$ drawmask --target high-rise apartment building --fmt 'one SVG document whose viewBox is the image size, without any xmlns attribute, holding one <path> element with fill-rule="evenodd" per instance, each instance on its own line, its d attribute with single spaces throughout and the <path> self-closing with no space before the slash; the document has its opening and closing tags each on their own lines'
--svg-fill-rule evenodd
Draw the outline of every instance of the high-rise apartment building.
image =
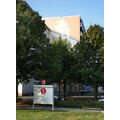
<svg viewBox="0 0 120 120">
<path fill-rule="evenodd" d="M 69 16 L 65 17 L 57 17 L 47 18 L 43 18 L 43 21 L 44 19 L 46 25 L 49 30 L 49 32 L 47 34 L 51 41 L 60 36 L 64 39 L 67 39 L 71 44 L 71 46 L 74 46 L 79 40 L 80 42 L 80 37 L 85 30 L 85 28 L 82 20 L 80 16 Z"/>
</svg>

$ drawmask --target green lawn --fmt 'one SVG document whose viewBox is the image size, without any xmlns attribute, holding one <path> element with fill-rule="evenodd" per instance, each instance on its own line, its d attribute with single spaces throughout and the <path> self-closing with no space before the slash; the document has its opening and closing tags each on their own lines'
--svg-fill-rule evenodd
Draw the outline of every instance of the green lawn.
<svg viewBox="0 0 120 120">
<path fill-rule="evenodd" d="M 68 112 L 64 111 L 66 112 L 62 111 L 53 111 L 55 112 L 44 110 L 16 110 L 16 120 L 104 120 L 104 114 L 102 113 L 93 112 L 77 111 L 68 111 L 70 112 L 66 111 Z"/>
</svg>

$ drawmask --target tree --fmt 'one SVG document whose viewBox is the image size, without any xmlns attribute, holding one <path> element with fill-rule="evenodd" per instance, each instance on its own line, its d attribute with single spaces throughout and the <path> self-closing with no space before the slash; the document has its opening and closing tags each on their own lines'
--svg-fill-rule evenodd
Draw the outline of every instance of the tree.
<svg viewBox="0 0 120 120">
<path fill-rule="evenodd" d="M 93 85 L 94 87 L 94 92 L 95 100 L 97 100 L 98 92 L 98 87 L 102 85 L 103 87 L 104 81 L 104 31 L 103 27 L 102 27 L 98 25 L 93 25 L 95 26 L 90 26 L 86 32 L 82 35 L 81 40 L 75 47 L 74 50 L 75 55 L 78 62 L 77 63 L 75 66 L 76 70 L 76 77 L 79 78 L 80 82 L 81 82 Z"/>
<path fill-rule="evenodd" d="M 69 95 L 71 95 L 72 83 L 76 83 L 75 74 L 75 67 L 74 67 L 76 63 L 76 60 L 74 55 L 73 48 L 70 48 L 68 52 L 64 58 L 63 61 L 63 67 L 64 67 L 63 71 L 64 75 L 63 73 L 64 87 L 64 96 L 65 98 L 66 90 L 66 85 L 69 85 Z"/>
<path fill-rule="evenodd" d="M 51 65 L 51 71 L 48 73 L 52 76 L 50 77 L 54 80 L 51 82 L 57 83 L 59 86 L 59 98 L 60 96 L 60 86 L 62 83 L 62 87 L 64 90 L 64 97 L 65 95 L 65 89 L 66 91 L 65 87 L 67 78 L 66 74 L 67 76 L 67 71 L 69 68 L 69 59 L 68 59 L 70 55 L 70 44 L 66 41 L 68 40 L 62 40 L 61 36 L 60 38 L 57 39 L 51 43 L 51 54 L 50 52 L 51 58 L 51 62 L 49 63 L 53 63 Z"/>
<path fill-rule="evenodd" d="M 45 76 L 45 64 L 46 64 L 45 60 L 47 59 L 48 55 L 48 53 L 49 39 L 47 39 L 45 34 L 44 33 L 46 29 L 46 27 L 44 21 L 42 21 L 41 17 L 37 12 L 33 11 L 30 7 L 26 2 L 21 0 L 17 0 L 16 3 L 16 93 L 18 97 L 18 84 L 21 83 L 25 83 L 29 82 L 30 78 L 38 80 L 36 79 L 43 79 Z"/>
</svg>

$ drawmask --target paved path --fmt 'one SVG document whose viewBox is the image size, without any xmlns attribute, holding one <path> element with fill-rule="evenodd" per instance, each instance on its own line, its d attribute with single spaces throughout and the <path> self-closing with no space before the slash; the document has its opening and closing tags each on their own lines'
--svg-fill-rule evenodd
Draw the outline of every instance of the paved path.
<svg viewBox="0 0 120 120">
<path fill-rule="evenodd" d="M 54 110 L 57 111 L 82 111 L 93 112 L 97 112 L 104 113 L 104 111 L 102 111 L 94 109 L 87 109 L 73 108 L 67 108 L 59 107 L 55 107 Z M 39 109 L 52 110 L 52 107 L 40 106 L 35 106 L 34 109 Z M 16 108 L 26 108 L 33 109 L 33 107 L 29 105 L 17 105 Z"/>
</svg>

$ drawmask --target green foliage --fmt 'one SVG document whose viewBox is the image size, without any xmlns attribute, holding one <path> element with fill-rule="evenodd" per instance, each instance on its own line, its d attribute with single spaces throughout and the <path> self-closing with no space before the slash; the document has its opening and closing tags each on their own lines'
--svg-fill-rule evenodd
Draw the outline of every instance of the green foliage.
<svg viewBox="0 0 120 120">
<path fill-rule="evenodd" d="M 70 51 L 70 44 L 66 41 L 68 40 L 62 40 L 61 36 L 60 38 L 59 38 L 51 43 L 51 49 L 52 55 L 50 52 L 51 57 L 52 57 L 51 59 L 53 60 L 52 63 L 53 61 L 51 74 L 53 77 L 53 78 L 56 82 L 58 81 L 60 82 L 65 76 L 65 72 L 68 66 L 65 64 L 69 61 L 65 59 L 68 58 Z"/>
<path fill-rule="evenodd" d="M 98 25 L 90 26 L 88 30 L 82 35 L 81 40 L 74 48 L 70 48 L 70 44 L 66 40 L 62 40 L 62 38 L 61 37 L 54 41 L 50 44 L 49 41 L 44 33 L 46 29 L 45 23 L 42 20 L 38 13 L 32 10 L 28 4 L 24 1 L 20 0 L 16 0 L 16 74 L 17 86 L 19 82 L 29 82 L 30 78 L 33 78 L 37 80 L 45 79 L 47 80 L 47 84 L 52 83 L 57 83 L 61 84 L 62 80 L 64 85 L 64 91 L 65 89 L 65 85 L 72 82 L 77 83 L 89 84 L 94 85 L 95 91 L 97 90 L 98 86 L 103 86 L 104 84 L 104 29 L 100 26 Z"/>
<path fill-rule="evenodd" d="M 44 33 L 44 32 L 46 28 L 44 21 L 43 22 L 40 15 L 36 12 L 32 10 L 26 2 L 21 0 L 17 0 L 16 3 L 16 76 L 17 82 L 29 82 L 30 78 L 41 79 L 43 79 L 45 75 L 43 72 L 45 69 L 45 64 L 46 64 L 45 60 L 47 59 L 48 53 L 49 40 L 46 37 Z"/>
<path fill-rule="evenodd" d="M 70 74 L 70 69 L 72 61 L 70 44 L 66 41 L 68 40 L 63 40 L 61 37 L 53 41 L 52 42 L 50 46 L 49 53 L 50 57 L 49 55 L 49 65 L 47 65 L 48 67 L 48 72 L 47 77 L 52 80 L 48 80 L 52 82 L 50 83 L 55 83 L 59 84 L 59 87 L 62 83 L 62 87 L 65 92 L 65 90 L 66 86 L 65 86 L 69 79 L 71 75 Z M 59 98 L 60 96 L 60 86 L 59 88 Z"/>
<path fill-rule="evenodd" d="M 93 25 L 95 26 L 90 26 L 86 32 L 82 34 L 81 41 L 77 43 L 77 44 L 74 48 L 74 54 L 77 60 L 77 64 L 75 65 L 76 71 L 76 78 L 79 78 L 79 81 L 85 83 L 87 83 L 93 85 L 95 89 L 94 91 L 97 92 L 97 88 L 100 86 L 103 86 L 104 82 L 104 30 L 101 26 L 97 25 Z M 94 95 L 97 96 L 97 95 L 98 94 Z"/>
<path fill-rule="evenodd" d="M 70 100 L 66 100 L 64 101 L 55 101 L 55 106 L 58 107 L 62 107 L 75 108 L 97 108 L 104 109 L 104 103 L 103 102 L 89 101 L 74 101 Z"/>
</svg>

